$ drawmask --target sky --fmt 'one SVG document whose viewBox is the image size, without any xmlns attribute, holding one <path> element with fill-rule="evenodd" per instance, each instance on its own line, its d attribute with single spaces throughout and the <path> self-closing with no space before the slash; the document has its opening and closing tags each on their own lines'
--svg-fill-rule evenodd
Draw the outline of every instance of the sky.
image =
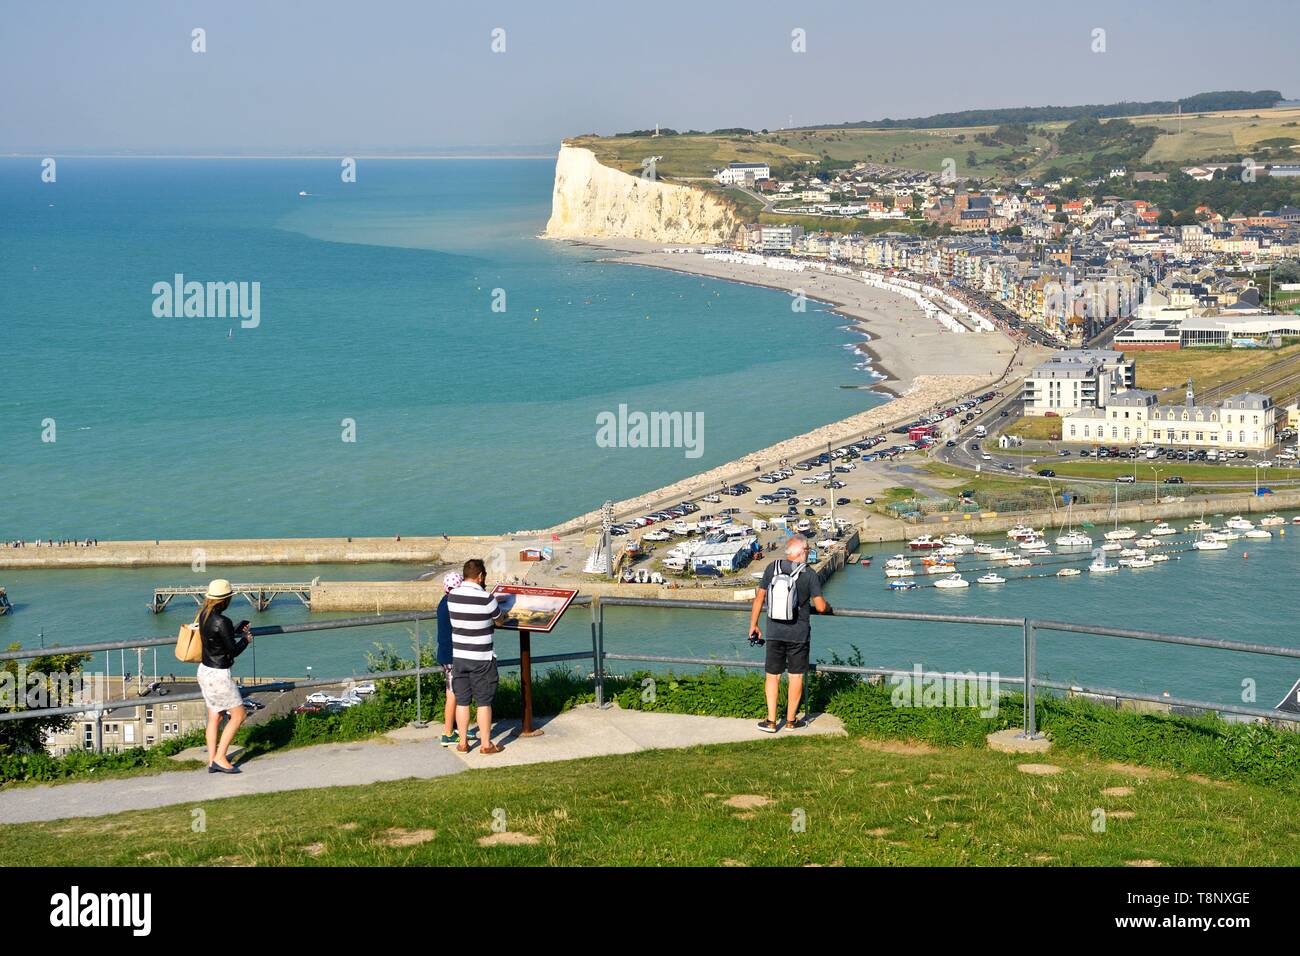
<svg viewBox="0 0 1300 956">
<path fill-rule="evenodd" d="M 1295 0 L 1260 0 L 1247 6 L 1188 0 L 1068 3 L 833 0 L 637 3 L 579 0 L 218 0 L 0 0 L 0 153 L 79 151 L 262 153 L 397 151 L 532 151 L 553 149 L 566 136 L 647 128 L 772 128 L 983 108 L 1171 99 L 1219 89 L 1273 89 L 1300 98 L 1300 58 L 1294 57 Z M 195 29 L 204 30 L 205 52 L 193 51 Z M 1105 52 L 1093 52 L 1097 29 L 1105 31 Z M 804 50 L 795 52 L 793 31 L 802 31 Z"/>
</svg>

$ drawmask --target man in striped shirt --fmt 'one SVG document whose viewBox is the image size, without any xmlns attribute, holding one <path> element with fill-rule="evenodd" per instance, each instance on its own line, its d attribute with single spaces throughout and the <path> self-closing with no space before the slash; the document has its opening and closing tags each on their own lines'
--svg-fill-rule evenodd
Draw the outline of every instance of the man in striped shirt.
<svg viewBox="0 0 1300 956">
<path fill-rule="evenodd" d="M 456 748 L 459 753 L 468 753 L 469 704 L 472 699 L 477 706 L 477 722 L 481 754 L 495 754 L 502 750 L 491 741 L 492 707 L 498 683 L 498 675 L 493 640 L 495 625 L 504 619 L 495 597 L 485 590 L 486 568 L 482 560 L 470 559 L 463 565 L 463 583 L 447 594 L 447 605 L 452 627 L 452 688 L 456 701 L 456 717 L 460 741 Z"/>
</svg>

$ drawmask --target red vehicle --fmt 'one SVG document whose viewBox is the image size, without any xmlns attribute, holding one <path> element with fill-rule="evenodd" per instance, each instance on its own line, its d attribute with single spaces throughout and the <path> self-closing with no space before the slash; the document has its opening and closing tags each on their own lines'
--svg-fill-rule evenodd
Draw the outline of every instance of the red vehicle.
<svg viewBox="0 0 1300 956">
<path fill-rule="evenodd" d="M 908 440 L 915 442 L 933 436 L 935 431 L 934 426 L 915 426 L 908 429 Z"/>
</svg>

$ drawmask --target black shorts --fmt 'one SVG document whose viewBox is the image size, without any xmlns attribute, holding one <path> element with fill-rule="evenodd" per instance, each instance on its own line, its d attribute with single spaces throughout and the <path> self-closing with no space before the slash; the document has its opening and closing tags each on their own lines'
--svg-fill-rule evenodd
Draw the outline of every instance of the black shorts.
<svg viewBox="0 0 1300 956">
<path fill-rule="evenodd" d="M 498 684 L 498 673 L 496 660 L 482 661 L 473 661 L 457 659 L 452 664 L 452 690 L 458 706 L 468 706 L 471 701 L 481 707 L 490 707 L 493 703 Z"/>
<path fill-rule="evenodd" d="M 766 645 L 765 673 L 772 675 L 778 675 L 784 672 L 796 675 L 801 675 L 807 672 L 809 663 L 810 641 L 794 642 L 768 639 Z"/>
</svg>

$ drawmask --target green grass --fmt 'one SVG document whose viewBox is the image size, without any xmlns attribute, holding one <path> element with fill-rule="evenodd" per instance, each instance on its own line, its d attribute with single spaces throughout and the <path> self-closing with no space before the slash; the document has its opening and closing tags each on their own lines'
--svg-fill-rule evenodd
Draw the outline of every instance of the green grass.
<svg viewBox="0 0 1300 956">
<path fill-rule="evenodd" d="M 1059 440 L 1061 436 L 1062 419 L 1058 417 L 1023 417 L 1016 420 L 1003 430 L 1010 435 L 1032 440 Z"/>
<path fill-rule="evenodd" d="M 211 800 L 115 817 L 0 827 L 0 865 L 477 865 L 585 866 L 849 865 L 1114 865 L 1153 860 L 1168 865 L 1296 865 L 1300 798 L 1252 785 L 1211 783 L 1120 768 L 1071 756 L 1035 757 L 1062 769 L 1052 776 L 1032 776 L 1016 769 L 1026 758 L 974 749 L 893 748 L 863 739 L 808 737 L 476 771 L 447 778 Z M 192 832 L 193 807 L 206 811 L 206 831 Z M 509 835 L 488 846 L 495 821 L 503 821 Z M 1093 830 L 1098 808 L 1106 810 L 1105 832 Z"/>
<path fill-rule="evenodd" d="M 1296 865 L 1300 860 L 1300 737 L 1292 733 L 1201 718 L 1118 711 L 1084 700 L 1046 697 L 1039 701 L 1040 726 L 1054 743 L 1048 755 L 1023 758 L 987 750 L 984 734 L 1020 724 L 1020 696 L 1005 695 L 996 714 L 987 717 L 965 708 L 894 707 L 891 687 L 862 684 L 848 675 L 817 673 L 811 681 L 813 708 L 840 716 L 848 737 L 782 735 L 784 739 L 478 770 L 451 777 L 212 800 L 115 816 L 0 827 L 0 865 L 711 865 L 1121 865 L 1143 860 L 1172 865 Z M 761 675 L 712 672 L 656 676 L 656 695 L 647 703 L 637 674 L 613 685 L 621 706 L 639 709 L 755 718 L 764 710 Z M 1020 767 L 1048 762 L 1057 772 L 1034 776 Z M 193 831 L 194 808 L 204 810 L 206 829 Z"/>
<path fill-rule="evenodd" d="M 1222 385 L 1248 375 L 1260 377 L 1259 388 L 1252 384 L 1252 390 L 1268 391 L 1268 367 L 1281 361 L 1300 355 L 1300 344 L 1274 350 L 1224 349 L 1220 348 L 1130 352 L 1127 357 L 1135 359 L 1135 385 L 1140 388 L 1156 390 L 1170 389 L 1160 397 L 1163 403 L 1181 403 L 1184 399 L 1184 388 L 1189 377 L 1198 391 Z"/>
</svg>

